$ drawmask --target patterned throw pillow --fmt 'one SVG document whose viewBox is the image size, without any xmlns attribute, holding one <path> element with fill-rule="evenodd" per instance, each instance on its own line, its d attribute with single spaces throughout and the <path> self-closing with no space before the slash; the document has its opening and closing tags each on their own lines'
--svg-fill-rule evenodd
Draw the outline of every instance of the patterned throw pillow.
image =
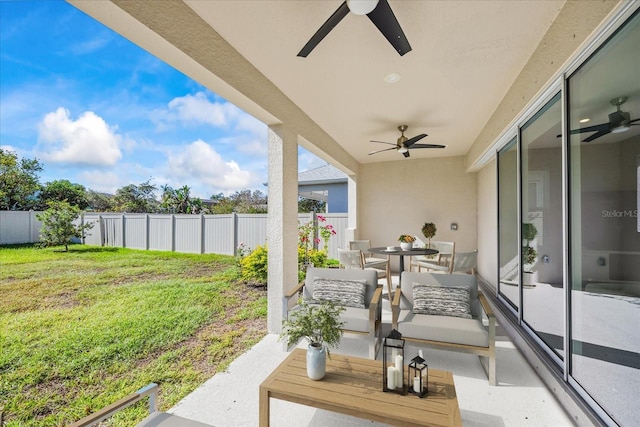
<svg viewBox="0 0 640 427">
<path fill-rule="evenodd" d="M 447 287 L 413 282 L 413 311 L 417 314 L 425 314 L 432 315 L 449 316 L 465 318 L 472 318 L 470 310 L 470 298 L 469 289 L 465 287 Z"/>
<path fill-rule="evenodd" d="M 364 300 L 366 289 L 366 280 L 341 280 L 333 279 L 315 278 L 313 288 L 312 303 L 318 303 L 322 301 L 331 301 L 337 305 L 358 308 L 365 308 Z"/>
</svg>

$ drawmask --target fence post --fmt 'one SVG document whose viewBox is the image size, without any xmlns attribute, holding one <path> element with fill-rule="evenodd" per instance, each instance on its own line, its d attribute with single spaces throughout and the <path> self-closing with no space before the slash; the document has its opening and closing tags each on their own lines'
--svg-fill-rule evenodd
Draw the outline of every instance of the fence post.
<svg viewBox="0 0 640 427">
<path fill-rule="evenodd" d="M 200 229 L 201 231 L 200 236 L 200 253 L 203 254 L 205 253 L 205 218 L 203 214 L 200 214 L 201 221 L 200 222 Z"/>
<path fill-rule="evenodd" d="M 149 251 L 150 243 L 150 218 L 149 213 L 145 214 L 145 249 Z"/>
<path fill-rule="evenodd" d="M 239 237 L 238 239 L 239 229 L 238 231 L 239 226 L 239 222 L 237 213 L 235 211 L 232 213 L 233 229 L 233 243 L 232 254 L 235 256 L 239 243 Z"/>
<path fill-rule="evenodd" d="M 171 244 L 171 251 L 175 252 L 176 242 L 176 219 L 175 214 L 172 214 L 171 217 L 172 221 L 171 222 L 171 235 L 172 239 Z"/>
<path fill-rule="evenodd" d="M 122 214 L 122 247 L 125 248 L 126 248 L 126 232 L 125 228 L 126 218 L 125 214 Z"/>
<path fill-rule="evenodd" d="M 314 211 L 310 214 L 312 215 L 311 219 L 313 227 L 312 240 L 313 238 L 313 248 L 314 250 L 318 250 L 319 246 L 317 242 L 318 242 L 319 237 L 318 232 L 318 221 L 317 216 L 315 211 Z"/>
</svg>

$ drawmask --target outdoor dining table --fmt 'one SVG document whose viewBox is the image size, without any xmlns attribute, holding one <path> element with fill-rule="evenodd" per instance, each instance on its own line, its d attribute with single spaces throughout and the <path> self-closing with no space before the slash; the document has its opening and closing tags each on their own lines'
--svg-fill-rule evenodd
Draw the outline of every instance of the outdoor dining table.
<svg viewBox="0 0 640 427">
<path fill-rule="evenodd" d="M 375 247 L 369 249 L 369 252 L 378 254 L 399 256 L 399 262 L 400 268 L 399 275 L 401 276 L 404 269 L 404 256 L 426 256 L 438 254 L 438 250 L 434 249 L 420 248 L 413 248 L 409 250 L 403 250 L 399 247 L 394 247 L 394 250 L 391 251 L 387 250 L 387 247 Z"/>
</svg>

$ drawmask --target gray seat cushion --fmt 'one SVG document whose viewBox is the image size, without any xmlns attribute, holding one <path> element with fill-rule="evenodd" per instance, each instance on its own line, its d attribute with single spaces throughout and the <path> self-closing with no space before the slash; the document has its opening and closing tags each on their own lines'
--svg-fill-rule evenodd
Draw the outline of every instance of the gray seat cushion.
<svg viewBox="0 0 640 427">
<path fill-rule="evenodd" d="M 408 338 L 412 338 L 485 347 L 489 347 L 489 336 L 488 332 L 484 327 L 481 320 L 476 318 L 468 319 L 456 317 L 416 314 L 409 310 L 401 310 L 398 321 L 398 331 L 404 336 Z"/>
</svg>

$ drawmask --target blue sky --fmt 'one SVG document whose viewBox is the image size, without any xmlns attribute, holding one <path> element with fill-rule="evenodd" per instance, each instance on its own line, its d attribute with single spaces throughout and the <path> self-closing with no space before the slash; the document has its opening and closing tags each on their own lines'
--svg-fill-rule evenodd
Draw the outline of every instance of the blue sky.
<svg viewBox="0 0 640 427">
<path fill-rule="evenodd" d="M 175 187 L 190 186 L 193 195 L 204 198 L 220 193 L 229 194 L 246 188 L 266 192 L 267 172 L 267 126 L 63 1 L 0 1 L 0 147 L 16 152 L 20 157 L 37 158 L 45 168 L 39 180 L 43 183 L 64 178 L 94 190 L 112 193 L 121 186 L 149 181 L 159 187 L 166 184 Z M 321 166 L 324 162 L 300 148 L 299 170 Z"/>
</svg>

